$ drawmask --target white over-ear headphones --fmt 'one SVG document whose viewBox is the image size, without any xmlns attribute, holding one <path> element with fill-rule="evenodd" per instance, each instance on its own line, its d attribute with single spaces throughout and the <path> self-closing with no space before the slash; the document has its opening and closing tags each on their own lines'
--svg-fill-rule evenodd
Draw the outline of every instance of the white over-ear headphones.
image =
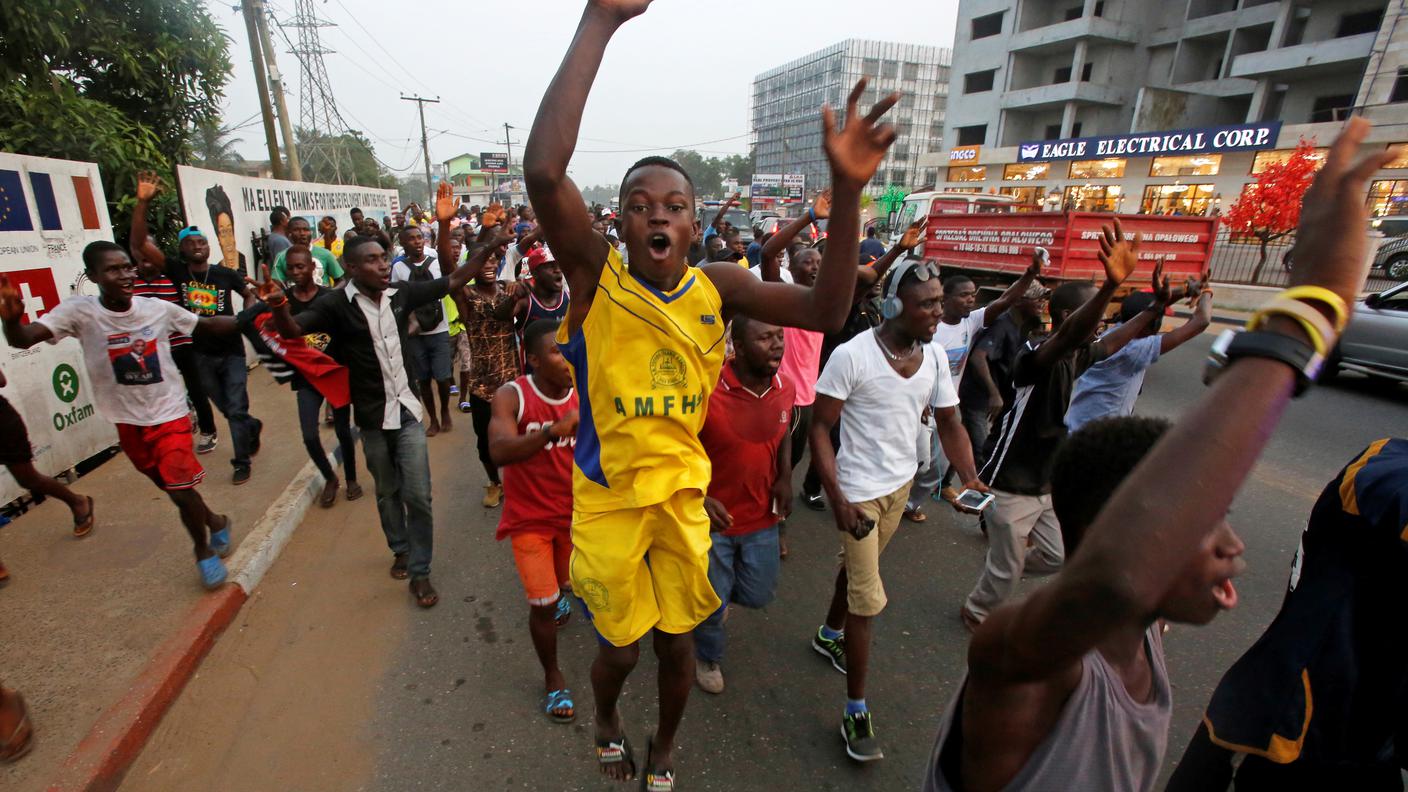
<svg viewBox="0 0 1408 792">
<path fill-rule="evenodd" d="M 934 277 L 938 273 L 932 270 L 933 265 L 929 262 L 918 258 L 907 258 L 899 265 L 898 269 L 892 270 L 881 306 L 881 314 L 884 319 L 893 319 L 900 315 L 903 309 L 903 304 L 897 293 L 900 283 L 910 270 L 921 266 L 930 267 Z M 928 280 L 928 277 L 924 277 L 920 280 Z"/>
</svg>

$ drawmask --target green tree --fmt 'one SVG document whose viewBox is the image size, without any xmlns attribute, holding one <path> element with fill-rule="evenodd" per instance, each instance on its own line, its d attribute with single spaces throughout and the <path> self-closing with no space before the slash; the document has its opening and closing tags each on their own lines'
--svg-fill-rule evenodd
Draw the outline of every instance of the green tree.
<svg viewBox="0 0 1408 792">
<path fill-rule="evenodd" d="M 725 177 L 737 180 L 739 184 L 749 184 L 755 168 L 755 160 L 754 153 L 750 151 L 749 155 L 730 155 L 720 160 L 720 167 Z"/>
<path fill-rule="evenodd" d="M 115 229 L 129 226 L 135 171 L 152 168 L 174 183 L 174 165 L 191 161 L 196 130 L 200 124 L 219 124 L 221 98 L 231 70 L 226 37 L 200 0 L 50 0 L 40 3 L 0 0 L 0 121 L 0 147 L 31 155 L 95 161 L 99 166 Z M 181 223 L 174 190 L 167 190 L 156 201 L 152 229 L 161 243 L 171 243 Z"/>
<path fill-rule="evenodd" d="M 234 149 L 237 144 L 243 142 L 242 139 L 232 138 L 230 130 L 213 123 L 203 122 L 197 126 L 193 144 L 193 163 L 203 168 L 237 173 L 246 159 Z"/>
<path fill-rule="evenodd" d="M 612 199 L 619 196 L 619 185 L 596 185 L 582 189 L 583 199 L 590 204 L 600 204 L 605 206 L 609 206 Z"/>
<path fill-rule="evenodd" d="M 670 157 L 682 166 L 694 184 L 696 197 L 701 198 L 719 195 L 722 190 L 722 176 L 718 159 L 708 158 L 693 150 L 676 150 Z"/>
</svg>

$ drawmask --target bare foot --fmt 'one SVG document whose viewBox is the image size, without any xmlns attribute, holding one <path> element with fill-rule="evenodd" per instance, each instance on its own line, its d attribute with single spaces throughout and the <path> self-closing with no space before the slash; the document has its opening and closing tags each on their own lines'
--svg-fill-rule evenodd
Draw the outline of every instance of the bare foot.
<svg viewBox="0 0 1408 792">
<path fill-rule="evenodd" d="M 636 776 L 635 761 L 622 729 L 618 713 L 610 722 L 603 722 L 599 717 L 596 728 L 596 740 L 598 745 L 599 765 L 602 774 L 612 780 L 620 782 L 633 780 Z M 600 755 L 604 750 L 611 750 L 601 747 L 609 743 L 617 743 L 625 745 L 625 751 L 619 761 L 603 762 Z"/>
<path fill-rule="evenodd" d="M 453 426 L 450 412 L 447 404 L 442 410 L 440 421 L 441 426 L 443 431 L 447 433 L 452 431 Z"/>
<path fill-rule="evenodd" d="M 426 431 L 426 436 L 431 437 L 435 436 L 440 432 L 441 428 L 439 422 L 431 415 L 428 427 Z"/>
</svg>

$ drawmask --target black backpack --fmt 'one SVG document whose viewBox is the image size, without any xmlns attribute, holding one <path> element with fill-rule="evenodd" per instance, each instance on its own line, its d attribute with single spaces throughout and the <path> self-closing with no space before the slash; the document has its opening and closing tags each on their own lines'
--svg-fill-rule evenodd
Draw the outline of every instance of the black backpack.
<svg viewBox="0 0 1408 792">
<path fill-rule="evenodd" d="M 428 332 L 440 324 L 444 318 L 444 311 L 442 302 L 438 299 L 417 308 L 413 312 L 422 333 Z M 429 262 L 432 261 L 428 257 L 419 264 L 413 264 L 406 262 L 410 273 L 408 278 L 409 282 L 434 280 L 434 276 L 429 272 Z"/>
</svg>

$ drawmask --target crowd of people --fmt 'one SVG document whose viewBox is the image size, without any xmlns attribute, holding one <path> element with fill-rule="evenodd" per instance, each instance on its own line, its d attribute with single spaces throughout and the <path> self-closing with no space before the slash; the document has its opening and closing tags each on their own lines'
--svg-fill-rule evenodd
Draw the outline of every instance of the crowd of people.
<svg viewBox="0 0 1408 792">
<path fill-rule="evenodd" d="M 335 427 L 347 501 L 360 497 L 353 437 L 359 434 L 396 580 L 407 580 L 415 604 L 434 607 L 432 486 L 427 437 L 455 434 L 452 407 L 469 414 L 487 484 L 482 506 L 500 509 L 495 537 L 507 541 L 527 599 L 529 636 L 544 673 L 541 713 L 557 723 L 573 723 L 579 709 L 558 658 L 557 633 L 579 609 L 599 640 L 590 676 L 595 758 L 604 776 L 657 792 L 675 790 L 675 740 L 692 687 L 721 695 L 729 613 L 770 603 L 782 569 L 797 466 L 810 458 L 796 502 L 832 514 L 840 544 L 835 583 L 810 646 L 846 679 L 839 729 L 847 756 L 862 763 L 884 758 L 866 691 L 874 621 L 888 604 L 880 557 L 904 522 L 923 522 L 934 500 L 979 516 L 989 545 L 981 574 L 955 614 L 971 632 L 967 672 L 939 725 L 924 790 L 1151 789 L 1163 764 L 1172 704 L 1161 639 L 1166 622 L 1205 623 L 1236 604 L 1243 545 L 1224 517 L 1289 399 L 1308 388 L 1364 280 L 1362 241 L 1336 233 L 1363 224 L 1362 183 L 1390 154 L 1349 162 L 1367 125 L 1349 123 L 1306 198 L 1293 283 L 1229 344 L 1213 386 L 1177 425 L 1132 415 L 1148 367 L 1210 326 L 1213 295 L 1206 276 L 1171 285 L 1156 261 L 1148 284 L 1133 282 L 1142 244 L 1114 219 L 1099 240 L 1102 282 L 1063 282 L 1048 291 L 1041 249 L 1018 279 L 980 308 L 976 282 L 905 254 L 923 238 L 922 218 L 891 249 L 860 233 L 861 195 L 895 136 L 882 119 L 898 95 L 861 109 L 862 79 L 840 114 L 823 107 L 823 139 L 832 181 L 797 217 L 746 245 L 721 211 L 701 225 L 689 174 L 669 158 L 645 157 L 623 174 L 620 213 L 586 205 L 567 173 L 591 83 L 612 35 L 650 0 L 592 0 L 534 122 L 524 159 L 529 206 L 464 207 L 443 183 L 430 212 L 411 205 L 390 230 L 354 209 L 354 227 L 339 237 L 336 221 L 272 212 L 267 261 L 256 280 L 211 262 L 203 229 L 186 226 L 169 254 L 150 239 L 145 218 L 161 181 L 140 175 L 129 244 L 91 243 L 82 258 L 99 297 L 71 297 L 35 322 L 23 323 L 19 293 L 0 275 L 0 321 L 11 346 L 78 338 L 100 411 L 117 425 L 122 451 L 179 509 L 205 587 L 222 585 L 233 525 L 196 491 L 218 436 L 210 401 L 227 421 L 234 483 L 249 481 L 263 426 L 249 411 L 245 339 L 294 395 L 304 446 L 326 481 L 318 503 L 332 508 L 343 485 L 319 438 L 320 419 Z M 1406 669 L 1402 651 L 1358 622 L 1398 623 L 1391 604 L 1408 522 L 1408 440 L 1380 440 L 1331 481 L 1312 513 L 1281 615 L 1224 679 L 1173 782 L 1176 789 L 1310 789 L 1350 778 L 1366 789 L 1397 788 Z M 0 398 L 0 457 L 22 485 L 68 504 L 78 537 L 94 529 L 94 501 L 36 473 L 20 416 Z M 638 757 L 617 705 L 647 635 L 658 658 L 659 719 Z M 0 687 L 0 761 L 22 756 L 33 733 L 18 692 Z M 1186 299 L 1191 320 L 1161 334 L 1166 310 Z M 1023 576 L 1055 575 L 1018 600 Z"/>
</svg>

